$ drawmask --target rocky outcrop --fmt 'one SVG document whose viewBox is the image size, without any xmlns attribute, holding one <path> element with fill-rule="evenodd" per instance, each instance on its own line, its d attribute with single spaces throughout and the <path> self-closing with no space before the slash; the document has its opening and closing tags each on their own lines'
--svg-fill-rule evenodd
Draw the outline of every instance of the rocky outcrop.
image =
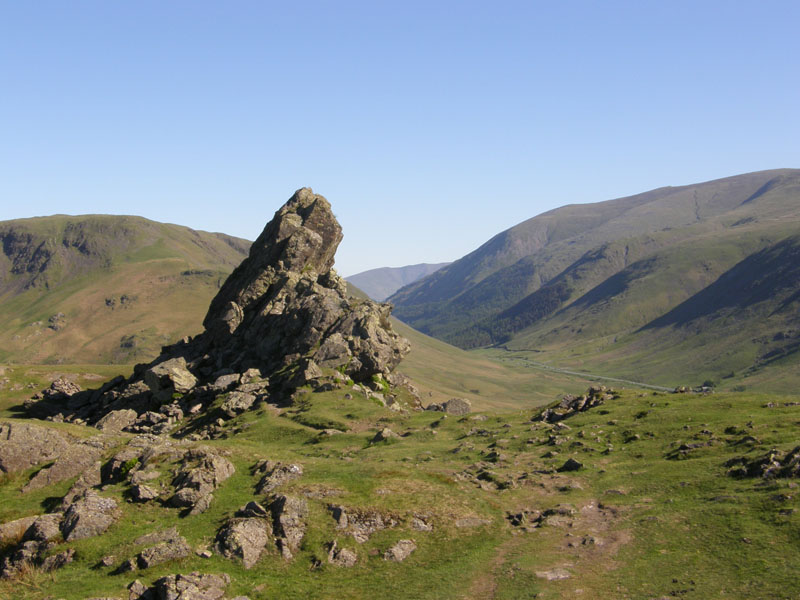
<svg viewBox="0 0 800 600">
<path fill-rule="evenodd" d="M 585 411 L 600 405 L 609 400 L 613 399 L 616 396 L 614 390 L 609 389 L 604 386 L 591 386 L 585 394 L 576 397 L 570 394 L 564 396 L 558 404 L 545 409 L 533 419 L 550 423 L 555 423 L 570 417 L 577 413 Z"/>
<path fill-rule="evenodd" d="M 393 370 L 410 348 L 408 342 L 393 331 L 389 321 L 390 305 L 348 298 L 345 282 L 333 270 L 334 255 L 343 234 L 327 200 L 305 188 L 297 191 L 272 219 L 252 246 L 248 257 L 234 270 L 210 305 L 201 334 L 163 349 L 161 356 L 148 365 L 138 365 L 128 380 L 116 379 L 99 389 L 49 397 L 28 406 L 30 412 L 54 419 L 93 424 L 106 431 L 168 433 L 187 413 L 202 418 L 219 395 L 226 394 L 222 402 L 217 402 L 213 419 L 230 419 L 266 400 L 273 403 L 291 403 L 295 389 L 306 386 L 316 390 L 378 379 L 391 386 Z M 211 438 L 218 433 L 212 423 L 204 429 Z M 393 397 L 385 402 L 394 408 Z"/>
<path fill-rule="evenodd" d="M 260 494 L 269 494 L 280 486 L 290 481 L 297 479 L 303 475 L 303 467 L 299 464 L 288 464 L 280 462 L 267 460 L 258 462 L 255 468 L 255 473 L 264 473 L 257 486 L 257 492 Z"/>
<path fill-rule="evenodd" d="M 416 543 L 412 540 L 408 539 L 400 540 L 388 549 L 384 554 L 384 560 L 396 562 L 403 562 L 417 547 Z"/>
<path fill-rule="evenodd" d="M 458 416 L 462 416 L 470 413 L 472 409 L 470 401 L 462 398 L 453 398 L 443 403 L 433 404 L 426 407 L 426 410 L 439 411 Z"/>
<path fill-rule="evenodd" d="M 22 471 L 44 462 L 54 460 L 69 447 L 70 441 L 67 437 L 47 427 L 24 423 L 0 423 L 0 472 L 11 473 Z"/>
<path fill-rule="evenodd" d="M 181 468 L 173 481 L 176 491 L 169 501 L 172 506 L 184 508 L 188 508 L 191 514 L 197 514 L 205 511 L 210 504 L 212 492 L 218 488 L 220 484 L 228 478 L 235 472 L 235 468 L 230 461 L 203 448 L 191 449 L 185 454 Z"/>
<path fill-rule="evenodd" d="M 117 503 L 114 499 L 102 497 L 93 490 L 87 490 L 81 497 L 71 504 L 64 514 L 64 518 L 60 525 L 61 531 L 65 540 L 69 541 L 97 536 L 105 532 L 115 521 L 118 515 Z"/>
<path fill-rule="evenodd" d="M 270 505 L 273 522 L 273 529 L 281 554 L 285 559 L 290 560 L 299 549 L 306 530 L 306 522 L 308 515 L 308 505 L 306 499 L 290 496 L 278 495 Z"/>
<path fill-rule="evenodd" d="M 217 533 L 215 544 L 216 550 L 225 557 L 241 559 L 245 568 L 248 569 L 255 565 L 271 538 L 269 524 L 265 518 L 257 517 L 237 517 L 229 520 Z"/>
<path fill-rule="evenodd" d="M 136 556 L 122 565 L 120 572 L 144 569 L 171 561 L 187 557 L 191 554 L 191 548 L 185 538 L 180 535 L 175 527 L 167 530 L 141 536 L 135 540 L 135 544 L 149 545 Z"/>
<path fill-rule="evenodd" d="M 137 580 L 128 586 L 130 600 L 221 600 L 225 595 L 225 589 L 230 583 L 230 577 L 226 574 L 217 575 L 213 574 L 202 574 L 197 571 L 187 575 L 177 574 L 160 578 L 149 588 Z"/>
<path fill-rule="evenodd" d="M 95 463 L 101 456 L 105 448 L 104 440 L 91 438 L 90 439 L 70 446 L 65 449 L 51 466 L 41 470 L 22 488 L 23 494 L 28 492 L 81 475 Z"/>
<path fill-rule="evenodd" d="M 354 550 L 347 548 L 340 548 L 337 541 L 335 539 L 330 545 L 328 555 L 328 562 L 331 564 L 342 567 L 353 567 L 357 562 L 358 558 L 357 554 Z"/>
<path fill-rule="evenodd" d="M 765 479 L 788 478 L 795 478 L 800 477 L 800 445 L 789 451 L 782 451 L 773 449 L 763 455 L 754 458 L 738 457 L 729 460 L 726 464 L 729 476 L 740 478 L 751 477 L 759 477 Z"/>
<path fill-rule="evenodd" d="M 383 513 L 377 510 L 367 509 L 353 509 L 338 505 L 332 505 L 328 507 L 333 517 L 337 521 L 336 529 L 351 535 L 359 543 L 365 543 L 373 533 L 385 529 L 394 527 L 399 524 L 399 519 L 392 515 Z"/>
</svg>

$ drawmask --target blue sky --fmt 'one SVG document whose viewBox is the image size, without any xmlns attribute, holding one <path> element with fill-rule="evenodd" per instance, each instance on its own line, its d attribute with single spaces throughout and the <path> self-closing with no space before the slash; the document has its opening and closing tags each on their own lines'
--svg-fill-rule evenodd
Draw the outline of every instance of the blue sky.
<svg viewBox="0 0 800 600">
<path fill-rule="evenodd" d="M 559 205 L 610 199 L 666 185 L 680 185 L 769 168 L 800 167 L 800 2 L 611 2 L 350 2 L 56 1 L 16 2 L 0 0 L 0 220 L 57 213 L 106 213 L 131 214 L 254 239 L 278 207 L 299 187 L 310 186 L 330 200 L 346 234 L 337 256 L 337 269 L 346 275 L 374 267 L 455 260 L 506 228 Z"/>
</svg>

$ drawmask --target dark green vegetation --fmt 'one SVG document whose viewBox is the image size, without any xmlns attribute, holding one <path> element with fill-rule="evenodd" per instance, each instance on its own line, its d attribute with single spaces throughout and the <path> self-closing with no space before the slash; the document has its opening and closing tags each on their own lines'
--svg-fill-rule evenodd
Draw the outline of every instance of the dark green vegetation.
<svg viewBox="0 0 800 600">
<path fill-rule="evenodd" d="M 234 462 L 237 473 L 223 484 L 206 514 L 182 517 L 176 508 L 128 502 L 128 483 L 107 486 L 101 494 L 118 500 L 123 514 L 105 535 L 67 544 L 76 550 L 75 561 L 50 575 L 33 568 L 16 581 L 0 583 L 0 597 L 80 599 L 93 596 L 125 596 L 125 586 L 136 578 L 149 583 L 163 575 L 194 570 L 232 575 L 228 595 L 246 594 L 251 598 L 371 598 L 378 594 L 408 598 L 633 598 L 793 598 L 800 584 L 800 504 L 795 480 L 738 479 L 727 476 L 726 462 L 738 456 L 757 457 L 774 448 L 788 450 L 795 446 L 800 407 L 784 405 L 792 398 L 751 394 L 690 395 L 624 391 L 600 405 L 554 425 L 531 420 L 537 409 L 457 417 L 428 412 L 400 415 L 356 395 L 348 400 L 341 391 L 308 394 L 292 407 L 279 410 L 265 405 L 224 425 L 230 437 L 207 443 Z M 290 563 L 273 550 L 249 570 L 216 554 L 208 559 L 196 555 L 133 573 L 112 574 L 117 566 L 143 549 L 132 541 L 140 535 L 175 526 L 195 550 L 208 548 L 224 520 L 249 500 L 265 500 L 254 491 L 259 478 L 250 469 L 262 458 L 303 464 L 304 476 L 284 484 L 279 491 L 309 498 L 309 527 L 299 552 Z M 39 468 L 3 479 L 0 485 L 0 522 L 43 512 L 70 488 L 70 480 L 24 495 L 19 490 Z M 398 525 L 377 531 L 362 545 L 337 527 L 328 506 L 332 504 L 394 516 Z M 327 563 L 327 544 L 333 540 L 358 554 L 358 563 L 350 569 Z M 384 562 L 382 553 L 398 539 L 415 539 L 418 549 L 402 563 Z M 370 441 L 385 426 L 403 437 L 385 442 Z M 414 530 L 409 523 L 416 513 L 433 525 L 433 531 Z M 317 424 L 334 422 L 345 433 L 321 436 Z M 575 472 L 556 472 L 571 457 L 584 465 Z M 94 429 L 50 424 L 83 437 Z M 102 557 L 114 555 L 112 566 L 99 565 Z"/>
<path fill-rule="evenodd" d="M 566 368 L 670 386 L 701 383 L 708 380 L 728 389 L 754 388 L 790 393 L 800 384 L 800 323 L 797 318 L 800 302 L 800 171 L 787 169 L 748 174 L 691 186 L 663 188 L 631 197 L 594 204 L 566 206 L 540 215 L 504 232 L 460 260 L 399 291 L 390 300 L 396 304 L 395 315 L 421 331 L 464 348 L 492 345 L 515 351 L 513 355 Z"/>
<path fill-rule="evenodd" d="M 222 234 L 199 232 L 180 226 L 157 223 L 138 217 L 97 215 L 76 217 L 58 216 L 0 222 L 0 361 L 27 363 L 130 363 L 153 357 L 162 345 L 198 331 L 209 302 L 227 275 L 246 255 L 250 242 Z"/>
<path fill-rule="evenodd" d="M 450 263 L 427 264 L 427 263 L 394 268 L 386 267 L 369 270 L 347 277 L 348 281 L 366 292 L 371 299 L 378 301 L 383 301 L 402 287 L 410 284 L 442 268 Z"/>
</svg>

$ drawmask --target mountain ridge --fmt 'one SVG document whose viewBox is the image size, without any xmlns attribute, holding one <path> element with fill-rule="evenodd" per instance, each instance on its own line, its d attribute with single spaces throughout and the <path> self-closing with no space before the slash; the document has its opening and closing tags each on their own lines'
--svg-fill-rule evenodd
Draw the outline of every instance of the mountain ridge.
<svg viewBox="0 0 800 600">
<path fill-rule="evenodd" d="M 397 317 L 424 332 L 464 348 L 504 344 L 516 350 L 548 351 L 561 366 L 580 367 L 569 358 L 571 348 L 592 365 L 592 358 L 577 348 L 609 335 L 619 338 L 629 335 L 698 292 L 740 261 L 800 231 L 800 170 L 781 169 L 735 176 L 688 186 L 665 187 L 629 197 L 588 205 L 569 205 L 532 218 L 496 236 L 449 267 L 404 288 L 391 297 Z M 491 254 L 500 242 L 534 231 L 528 245 L 540 249 L 518 259 L 513 252 L 501 260 Z M 495 263 L 510 262 L 486 273 L 486 261 L 478 256 L 488 251 Z M 748 368 L 742 358 L 720 368 L 740 370 Z M 620 371 L 615 374 L 648 379 L 654 370 L 643 373 Z M 793 326 L 790 319 L 772 327 L 777 336 L 779 329 Z M 757 361 L 752 348 L 748 353 L 753 367 Z M 748 329 L 758 328 L 757 324 L 744 321 Z M 542 231 L 551 233 L 542 245 Z M 741 340 L 736 343 L 748 347 L 755 344 Z M 713 377 L 718 380 L 723 372 L 713 372 Z M 572 315 L 569 327 L 565 315 Z"/>
</svg>

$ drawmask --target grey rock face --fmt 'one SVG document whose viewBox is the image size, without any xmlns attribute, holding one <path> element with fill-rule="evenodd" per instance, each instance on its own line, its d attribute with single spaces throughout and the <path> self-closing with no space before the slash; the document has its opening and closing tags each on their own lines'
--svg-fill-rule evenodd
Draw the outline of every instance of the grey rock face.
<svg viewBox="0 0 800 600">
<path fill-rule="evenodd" d="M 152 587 L 148 588 L 138 580 L 133 582 L 128 588 L 129 592 L 129 600 L 221 600 L 225 594 L 225 588 L 230 584 L 230 577 L 226 574 L 218 575 L 204 574 L 194 572 L 187 575 L 180 574 L 167 576 L 157 580 Z"/>
<path fill-rule="evenodd" d="M 117 433 L 132 425 L 136 420 L 138 416 L 137 411 L 130 409 L 122 409 L 109 412 L 96 423 L 96 427 L 101 430 L 108 433 Z"/>
<path fill-rule="evenodd" d="M 284 558 L 290 560 L 299 549 L 306 530 L 306 521 L 308 514 L 308 507 L 306 499 L 283 495 L 276 497 L 269 507 L 272 513 L 274 531 L 279 547 Z"/>
<path fill-rule="evenodd" d="M 194 449 L 186 453 L 181 468 L 173 482 L 177 492 L 170 498 L 170 504 L 177 507 L 190 507 L 195 515 L 206 509 L 210 502 L 211 493 L 224 481 L 232 475 L 235 471 L 234 465 L 224 458 L 204 449 Z"/>
<path fill-rule="evenodd" d="M 334 540 L 330 545 L 328 556 L 328 562 L 331 564 L 342 567 L 352 567 L 357 563 L 358 557 L 355 551 L 347 548 L 339 548 L 337 541 Z"/>
<path fill-rule="evenodd" d="M 66 448 L 53 465 L 38 472 L 21 490 L 25 493 L 78 476 L 91 467 L 101 456 L 103 449 L 102 443 L 93 443 L 93 439 L 83 443 L 75 444 Z"/>
<path fill-rule="evenodd" d="M 399 521 L 391 515 L 382 513 L 376 510 L 365 510 L 349 509 L 342 506 L 332 505 L 328 507 L 333 517 L 337 522 L 336 528 L 349 534 L 359 543 L 363 543 L 367 541 L 371 535 L 377 531 L 393 527 L 398 525 Z"/>
<path fill-rule="evenodd" d="M 153 366 L 144 373 L 144 380 L 151 392 L 156 395 L 168 398 L 174 393 L 185 393 L 191 390 L 197 383 L 195 376 L 188 370 L 185 358 L 179 357 L 163 361 Z"/>
<path fill-rule="evenodd" d="M 216 537 L 215 544 L 216 549 L 219 553 L 228 558 L 240 558 L 247 569 L 251 568 L 257 562 L 270 539 L 270 533 L 267 519 L 254 517 L 252 518 L 237 518 L 231 519 L 221 528 Z"/>
<path fill-rule="evenodd" d="M 138 568 L 143 569 L 174 560 L 186 557 L 190 555 L 192 551 L 186 539 L 176 533 L 153 546 L 147 548 L 141 552 L 136 558 L 136 564 Z"/>
<path fill-rule="evenodd" d="M 112 499 L 102 497 L 92 490 L 88 490 L 66 510 L 61 526 L 61 531 L 65 540 L 69 541 L 97 536 L 103 533 L 113 524 L 117 516 L 117 503 Z"/>
<path fill-rule="evenodd" d="M 252 407 L 256 400 L 256 396 L 255 395 L 238 391 L 234 391 L 229 394 L 227 399 L 223 403 L 221 407 L 222 412 L 231 418 L 232 418 L 246 411 Z"/>
<path fill-rule="evenodd" d="M 51 513 L 36 517 L 34 521 L 24 535 L 26 541 L 30 540 L 34 541 L 47 542 L 52 540 L 61 534 L 60 526 L 64 516 L 60 513 Z"/>
<path fill-rule="evenodd" d="M 299 464 L 289 464 L 273 461 L 262 461 L 256 465 L 256 472 L 265 473 L 257 485 L 257 492 L 260 494 L 268 494 L 287 482 L 298 478 L 303 475 L 303 467 Z"/>
<path fill-rule="evenodd" d="M 406 539 L 400 540 L 387 550 L 384 555 L 384 560 L 398 562 L 402 562 L 417 548 L 416 544 L 413 540 Z"/>
<path fill-rule="evenodd" d="M 453 398 L 441 404 L 432 404 L 425 408 L 427 410 L 440 411 L 449 414 L 460 416 L 468 414 L 471 412 L 471 404 L 469 400 L 461 398 Z"/>
<path fill-rule="evenodd" d="M 334 254 L 342 237 L 341 229 L 326 199 L 305 188 L 300 190 L 278 211 L 251 248 L 250 255 L 230 276 L 211 305 L 204 321 L 207 339 L 218 353 L 256 364 L 265 372 L 272 372 L 284 365 L 286 356 L 303 356 L 317 348 L 312 357 L 316 363 L 331 367 L 347 364 L 346 372 L 355 379 L 365 379 L 378 372 L 390 372 L 408 351 L 408 343 L 392 332 L 388 322 L 389 306 L 368 302 L 354 303 L 347 298 L 345 282 L 332 270 Z"/>
<path fill-rule="evenodd" d="M 70 446 L 69 439 L 49 428 L 25 423 L 2 423 L 0 427 L 0 472 L 12 473 L 24 470 L 43 462 L 55 459 Z"/>
</svg>

